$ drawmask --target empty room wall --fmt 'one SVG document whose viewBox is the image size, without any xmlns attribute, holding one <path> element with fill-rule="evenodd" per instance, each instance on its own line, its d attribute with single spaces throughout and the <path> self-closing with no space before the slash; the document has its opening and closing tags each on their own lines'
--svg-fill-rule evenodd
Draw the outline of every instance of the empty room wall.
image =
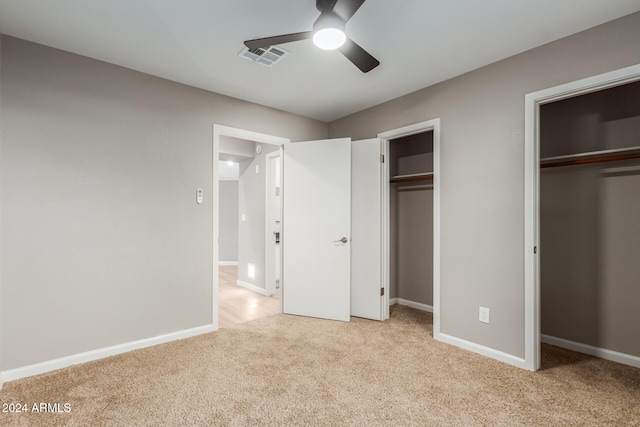
<svg viewBox="0 0 640 427">
<path fill-rule="evenodd" d="M 236 179 L 219 180 L 220 202 L 219 231 L 219 262 L 238 262 L 238 235 L 239 213 L 238 207 L 239 181 Z"/>
<path fill-rule="evenodd" d="M 218 258 L 220 262 L 238 262 L 239 246 L 239 181 L 240 163 L 255 156 L 255 142 L 222 135 L 219 139 L 219 184 L 220 194 L 219 247 Z M 231 161 L 237 163 L 234 174 L 227 173 L 223 178 L 223 168 L 228 168 L 224 161 Z"/>
<path fill-rule="evenodd" d="M 523 53 L 328 124 L 330 137 L 351 136 L 354 140 L 374 137 L 379 133 L 426 120 L 441 118 L 441 149 L 440 168 L 441 198 L 441 333 L 499 351 L 520 360 L 524 357 L 524 150 L 524 94 L 640 63 L 640 14 L 634 14 Z M 491 324 L 478 322 L 478 306 L 488 307 L 491 311 Z"/>
<path fill-rule="evenodd" d="M 213 221 L 212 198 L 217 197 L 212 188 L 213 158 L 213 123 L 299 140 L 327 138 L 327 124 L 172 82 L 88 58 L 6 36 L 2 38 L 2 205 L 2 363 L 2 370 L 10 370 L 84 352 L 208 325 L 212 322 Z M 204 188 L 204 203 L 196 204 L 196 188 Z"/>
</svg>

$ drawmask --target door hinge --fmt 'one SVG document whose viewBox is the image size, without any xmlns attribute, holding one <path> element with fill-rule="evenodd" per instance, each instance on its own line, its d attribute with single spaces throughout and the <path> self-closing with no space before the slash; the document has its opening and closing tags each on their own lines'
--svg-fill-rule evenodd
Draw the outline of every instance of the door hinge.
<svg viewBox="0 0 640 427">
<path fill-rule="evenodd" d="M 380 158 L 381 163 L 384 163 L 384 154 L 382 154 L 381 153 Z"/>
<path fill-rule="evenodd" d="M 381 288 L 380 289 L 380 296 L 384 296 L 384 287 L 383 287 Z"/>
<path fill-rule="evenodd" d="M 534 251 L 533 249 L 534 254 L 537 254 L 537 246 L 534 246 Z"/>
</svg>

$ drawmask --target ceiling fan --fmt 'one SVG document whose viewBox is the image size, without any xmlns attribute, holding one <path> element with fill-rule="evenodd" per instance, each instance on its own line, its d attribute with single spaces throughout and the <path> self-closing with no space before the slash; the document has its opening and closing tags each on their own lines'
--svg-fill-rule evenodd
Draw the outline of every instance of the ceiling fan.
<svg viewBox="0 0 640 427">
<path fill-rule="evenodd" d="M 311 31 L 302 32 L 244 41 L 245 46 L 249 49 L 267 48 L 271 46 L 302 40 L 313 39 L 314 44 L 323 49 L 330 50 L 337 49 L 365 74 L 380 65 L 378 60 L 345 35 L 346 24 L 366 0 L 316 0 L 316 7 L 321 14 L 314 23 Z"/>
</svg>

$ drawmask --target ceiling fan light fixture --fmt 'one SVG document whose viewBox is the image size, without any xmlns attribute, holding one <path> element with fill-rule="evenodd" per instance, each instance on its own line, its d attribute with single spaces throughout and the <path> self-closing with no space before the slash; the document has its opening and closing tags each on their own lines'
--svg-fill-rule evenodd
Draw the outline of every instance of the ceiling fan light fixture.
<svg viewBox="0 0 640 427">
<path fill-rule="evenodd" d="M 342 46 L 346 40 L 345 28 L 346 26 L 345 21 L 340 18 L 337 14 L 332 11 L 321 14 L 314 24 L 313 29 L 313 41 L 316 46 L 322 49 L 329 50 L 333 50 Z"/>
<path fill-rule="evenodd" d="M 248 40 L 244 42 L 249 54 L 262 58 L 253 51 L 263 51 L 269 47 L 273 48 L 277 45 L 311 39 L 317 47 L 331 50 L 338 49 L 340 53 L 361 71 L 366 74 L 381 64 L 378 60 L 346 35 L 346 24 L 366 0 L 316 0 L 316 9 L 321 13 L 312 26 L 312 30 L 269 37 L 265 37 Z"/>
<path fill-rule="evenodd" d="M 314 44 L 318 47 L 325 50 L 332 50 L 336 49 L 340 47 L 344 44 L 346 40 L 346 36 L 344 32 L 339 29 L 333 28 L 326 28 L 318 31 L 314 34 L 313 39 Z"/>
</svg>

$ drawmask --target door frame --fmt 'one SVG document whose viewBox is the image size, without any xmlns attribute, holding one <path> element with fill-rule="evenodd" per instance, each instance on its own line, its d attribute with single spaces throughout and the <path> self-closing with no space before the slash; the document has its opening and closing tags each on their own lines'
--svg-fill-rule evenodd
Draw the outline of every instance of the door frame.
<svg viewBox="0 0 640 427">
<path fill-rule="evenodd" d="M 390 221 L 389 182 L 390 178 L 389 165 L 389 140 L 413 135 L 433 130 L 434 155 L 433 159 L 434 177 L 433 182 L 434 188 L 433 211 L 433 234 L 434 238 L 433 247 L 433 337 L 440 340 L 440 250 L 441 246 L 440 201 L 441 188 L 440 157 L 441 150 L 440 141 L 440 119 L 436 118 L 380 133 L 376 136 L 381 139 L 381 148 L 385 161 L 383 165 L 382 182 L 382 253 L 382 277 L 384 290 L 383 311 L 383 320 L 389 319 L 390 263 Z"/>
<path fill-rule="evenodd" d="M 212 161 L 213 165 L 212 190 L 211 195 L 212 199 L 213 247 L 213 272 L 212 288 L 213 292 L 212 297 L 212 320 L 213 330 L 218 330 L 218 325 L 219 305 L 218 297 L 219 277 L 218 279 L 219 270 L 218 266 L 219 260 L 219 185 L 218 168 L 219 156 L 220 136 L 227 136 L 262 143 L 272 144 L 281 146 L 290 143 L 290 139 L 257 132 L 217 124 L 213 124 L 212 153 Z"/>
<path fill-rule="evenodd" d="M 266 161 L 265 170 L 265 259 L 265 291 L 267 296 L 271 296 L 275 294 L 276 289 L 275 282 L 269 283 L 272 276 L 275 278 L 275 264 L 276 260 L 272 245 L 274 239 L 273 234 L 269 232 L 271 224 L 273 208 L 271 190 L 275 183 L 272 178 L 273 172 L 271 164 L 271 160 L 275 158 L 280 158 L 280 181 L 281 185 L 280 210 L 282 213 L 282 203 L 283 199 L 282 194 L 282 149 L 265 154 Z M 282 240 L 282 228 L 279 235 Z M 282 262 L 280 262 L 280 271 L 282 271 Z M 282 249 L 281 254 L 280 261 L 282 261 Z M 282 290 L 282 282 L 280 286 Z"/>
<path fill-rule="evenodd" d="M 524 368 L 533 371 L 540 369 L 541 355 L 540 300 L 540 263 L 539 258 L 540 250 L 539 229 L 540 225 L 539 186 L 540 175 L 539 160 L 539 114 L 541 105 L 605 89 L 640 80 L 640 65 L 635 65 L 610 72 L 560 85 L 531 93 L 525 95 L 525 133 L 524 156 L 524 188 L 525 192 L 524 209 L 524 263 L 525 353 Z"/>
</svg>

